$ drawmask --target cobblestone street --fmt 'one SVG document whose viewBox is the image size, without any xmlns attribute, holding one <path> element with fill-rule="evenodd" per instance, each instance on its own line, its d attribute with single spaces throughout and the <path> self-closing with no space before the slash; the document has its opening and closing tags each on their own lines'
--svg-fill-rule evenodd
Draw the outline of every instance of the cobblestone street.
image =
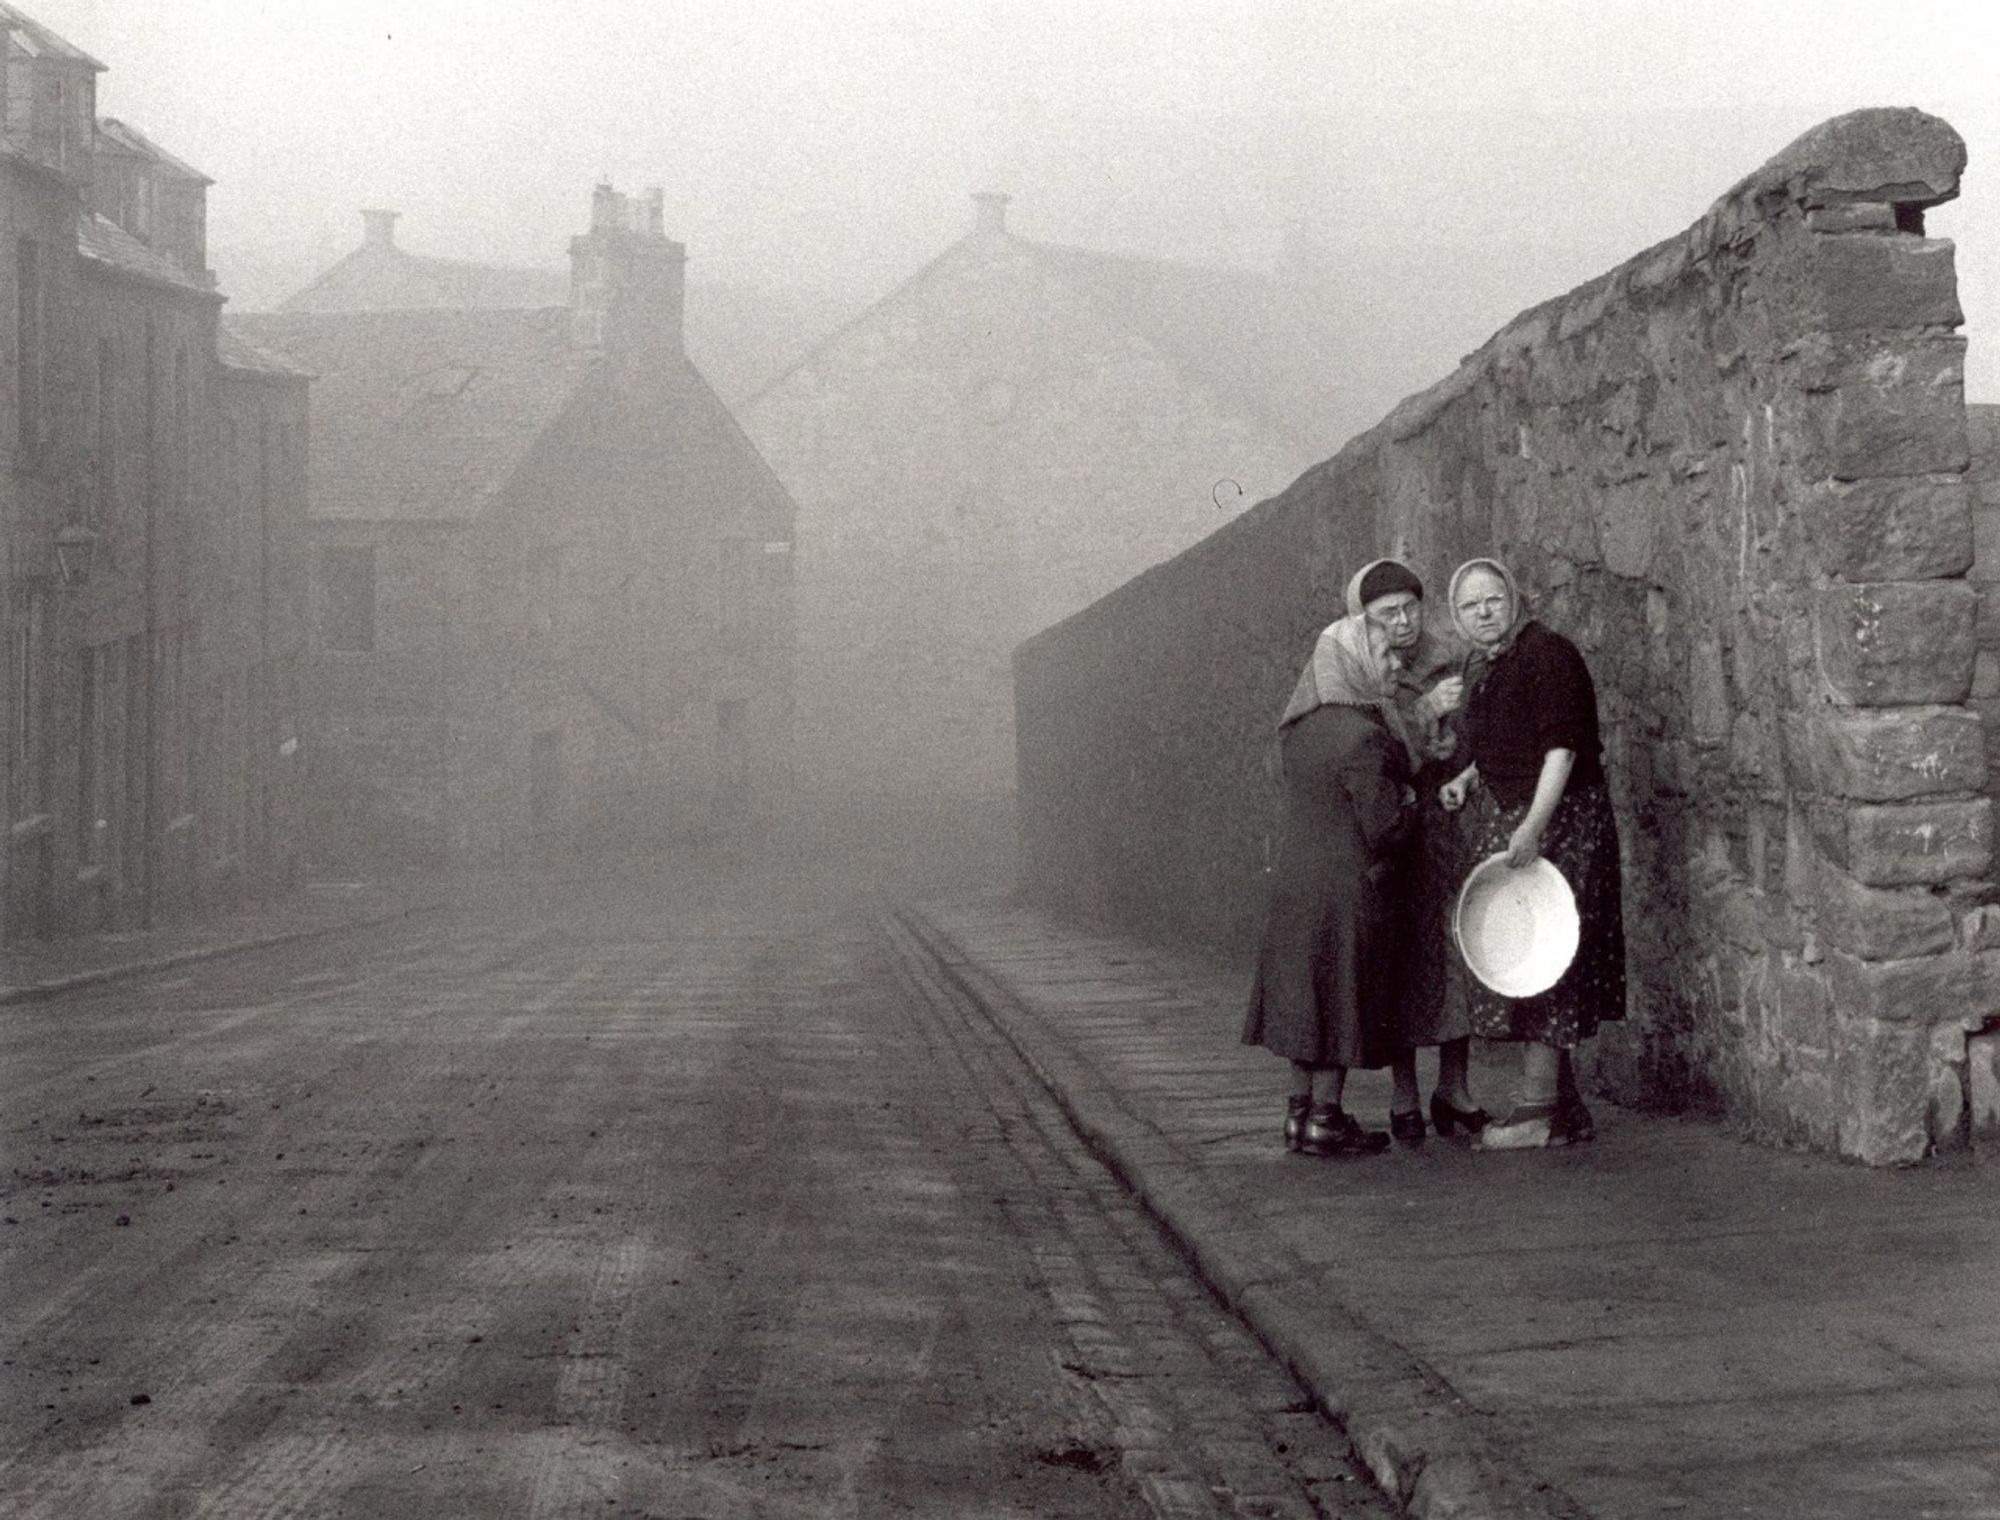
<svg viewBox="0 0 2000 1520">
<path fill-rule="evenodd" d="M 1202 1289 L 1125 1191 L 1090 1156 L 1013 1052 L 934 976 L 914 940 L 837 881 L 801 884 L 778 873 L 741 881 L 656 877 L 567 884 L 10 1007 L 5 1016 L 4 1457 L 10 1514 L 164 1516 L 1367 1515 L 1390 1513 L 1311 1401 Z"/>
</svg>

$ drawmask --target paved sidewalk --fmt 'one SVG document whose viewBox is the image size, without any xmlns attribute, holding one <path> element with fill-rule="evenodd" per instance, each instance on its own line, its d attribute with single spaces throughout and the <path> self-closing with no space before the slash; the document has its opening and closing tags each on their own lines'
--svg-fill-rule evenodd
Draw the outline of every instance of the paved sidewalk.
<svg viewBox="0 0 2000 1520">
<path fill-rule="evenodd" d="M 116 978 L 395 919 L 434 908 L 449 900 L 449 888 L 431 877 L 407 877 L 368 881 L 310 883 L 280 897 L 193 922 L 173 922 L 151 930 L 83 934 L 23 942 L 0 951 L 0 1003 L 28 1001 Z"/>
<path fill-rule="evenodd" d="M 1343 1420 L 1375 1474 L 1420 1516 L 1807 1517 L 1822 1520 L 1996 1520 L 2000 1498 L 2000 1166 L 1964 1162 L 1886 1173 L 1749 1146 L 1710 1123 L 1644 1118 L 1597 1103 L 1598 1141 L 1566 1151 L 1489 1155 L 1440 1139 L 1374 1159 L 1324 1160 L 1285 1155 L 1278 1140 L 1285 1072 L 1271 1056 L 1236 1043 L 1244 981 L 1210 960 L 1067 927 L 1003 903 L 929 905 L 908 918 L 1061 1095 L 1074 1121 L 1180 1239 L 1206 1277 Z M 1356 1074 L 1346 1106 L 1377 1127 L 1386 1124 L 1386 1074 Z M 1474 1088 L 1493 1107 L 1506 1102 L 1505 1068 L 1482 1061 Z"/>
</svg>

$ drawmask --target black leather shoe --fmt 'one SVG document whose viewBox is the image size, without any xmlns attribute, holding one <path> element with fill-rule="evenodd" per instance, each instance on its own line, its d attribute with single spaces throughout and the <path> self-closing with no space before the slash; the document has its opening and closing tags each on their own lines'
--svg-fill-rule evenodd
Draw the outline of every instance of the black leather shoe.
<svg viewBox="0 0 2000 1520">
<path fill-rule="evenodd" d="M 1455 1128 L 1461 1128 L 1469 1135 L 1477 1135 L 1492 1119 L 1483 1108 L 1460 1110 L 1450 1104 L 1439 1094 L 1434 1094 L 1430 1102 L 1431 1124 L 1441 1138 L 1451 1135 Z"/>
<path fill-rule="evenodd" d="M 1552 1145 L 1567 1145 L 1587 1143 L 1595 1139 L 1594 1123 L 1590 1112 L 1578 1096 L 1559 1097 L 1552 1129 Z"/>
<path fill-rule="evenodd" d="M 1397 1142 L 1411 1146 L 1420 1145 L 1425 1136 L 1426 1128 L 1422 1114 L 1418 1109 L 1404 1112 L 1392 1111 L 1389 1117 L 1390 1132 Z"/>
<path fill-rule="evenodd" d="M 1285 1149 L 1289 1152 L 1298 1152 L 1304 1149 L 1304 1140 L 1311 1103 L 1310 1095 L 1302 1094 L 1288 1098 L 1283 1130 Z"/>
<path fill-rule="evenodd" d="M 1382 1132 L 1364 1130 L 1337 1105 L 1317 1104 L 1311 1109 L 1305 1128 L 1302 1147 L 1307 1153 L 1318 1156 L 1341 1157 L 1379 1154 L 1388 1148 L 1391 1138 Z"/>
</svg>

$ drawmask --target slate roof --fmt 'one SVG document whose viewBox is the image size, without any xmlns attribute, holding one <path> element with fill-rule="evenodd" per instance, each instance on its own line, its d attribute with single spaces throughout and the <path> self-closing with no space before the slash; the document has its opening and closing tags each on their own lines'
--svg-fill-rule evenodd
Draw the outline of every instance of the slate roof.
<svg viewBox="0 0 2000 1520">
<path fill-rule="evenodd" d="M 1039 263 L 1120 326 L 1141 336 L 1225 399 L 1243 405 L 1302 444 L 1319 448 L 1340 443 L 1325 436 L 1329 421 L 1339 411 L 1340 393 L 1334 336 L 1312 321 L 1278 281 L 1251 271 L 1189 265 L 1016 239 Z"/>
<path fill-rule="evenodd" d="M 501 494 L 545 429 L 562 414 L 591 370 L 597 356 L 570 345 L 566 309 L 425 311 L 229 315 L 222 324 L 237 337 L 283 355 L 313 372 L 310 471 L 315 519 L 456 522 L 473 519 Z"/>
<path fill-rule="evenodd" d="M 215 184 L 213 179 L 157 145 L 136 128 L 115 118 L 100 118 L 97 125 L 100 152 L 108 145 L 111 149 L 147 159 L 161 166 L 177 177 L 205 186 Z"/>
<path fill-rule="evenodd" d="M 100 72 L 106 71 L 106 65 L 76 47 L 11 4 L 0 3 L 0 22 L 4 22 L 8 30 L 10 48 L 17 48 L 28 56 L 62 58 Z"/>
<path fill-rule="evenodd" d="M 1332 328 L 1304 307 L 1280 280 L 1253 271 L 1191 265 L 1138 256 L 1111 254 L 1025 239 L 1009 232 L 1005 241 L 1101 312 L 1114 326 L 1142 337 L 1174 362 L 1190 380 L 1210 388 L 1222 401 L 1240 406 L 1317 457 L 1333 451 L 1345 438 L 1337 422 L 1342 410 L 1338 343 Z M 762 389 L 767 390 L 877 312 L 892 307 L 906 293 L 952 266 L 970 239 L 957 244 L 852 319 Z"/>
<path fill-rule="evenodd" d="M 310 467 L 315 520 L 468 523 L 501 496 L 541 439 L 599 371 L 600 355 L 571 345 L 567 307 L 533 310 L 406 311 L 227 315 L 221 325 L 233 337 L 277 352 L 313 373 Z M 791 515 L 790 498 L 734 418 L 692 364 L 683 361 L 645 396 L 606 396 L 606 423 L 630 446 L 643 447 L 661 471 L 662 507 L 724 519 L 745 508 Z"/>
<path fill-rule="evenodd" d="M 226 370 L 274 378 L 309 380 L 313 377 L 313 370 L 285 355 L 256 343 L 235 330 L 232 321 L 226 320 L 217 327 L 218 360 Z"/>
<path fill-rule="evenodd" d="M 85 211 L 78 218 L 78 251 L 83 259 L 127 277 L 221 299 L 207 283 L 190 278 L 180 265 L 156 252 L 111 220 L 101 215 Z"/>
<path fill-rule="evenodd" d="M 451 309 L 539 309 L 563 304 L 569 297 L 568 270 L 498 265 L 413 254 L 398 247 L 362 244 L 280 304 L 280 311 L 315 312 Z"/>
</svg>

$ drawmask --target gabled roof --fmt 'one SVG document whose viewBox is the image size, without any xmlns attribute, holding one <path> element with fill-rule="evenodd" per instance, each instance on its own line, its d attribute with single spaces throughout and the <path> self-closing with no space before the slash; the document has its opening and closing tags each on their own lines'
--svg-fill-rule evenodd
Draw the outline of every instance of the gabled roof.
<svg viewBox="0 0 2000 1520">
<path fill-rule="evenodd" d="M 605 371 L 599 354 L 570 344 L 568 308 L 533 310 L 241 314 L 225 316 L 221 327 L 231 341 L 276 353 L 313 376 L 310 456 L 315 520 L 422 523 L 469 523 L 499 499 L 567 408 Z M 735 419 L 691 363 L 681 360 L 641 391 L 606 393 L 604 426 L 626 446 L 641 448 L 660 471 L 661 508 L 731 522 L 742 512 L 792 515 L 791 499 Z"/>
<path fill-rule="evenodd" d="M 235 330 L 231 320 L 218 325 L 217 338 L 218 360 L 225 370 L 268 378 L 306 380 L 313 378 L 313 371 L 285 355 L 255 343 Z"/>
<path fill-rule="evenodd" d="M 204 186 L 215 184 L 214 180 L 154 143 L 136 128 L 115 118 L 101 118 L 97 123 L 99 151 L 111 150 L 150 160 L 176 177 Z"/>
<path fill-rule="evenodd" d="M 221 297 L 206 283 L 194 280 L 175 262 L 161 255 L 104 216 L 86 210 L 78 218 L 78 252 L 87 265 L 93 264 L 119 275 L 152 284 L 197 293 L 221 301 Z"/>
<path fill-rule="evenodd" d="M 51 57 L 82 65 L 99 72 L 106 71 L 106 66 L 10 4 L 0 2 L 0 22 L 8 29 L 10 50 L 17 49 L 29 57 Z"/>
<path fill-rule="evenodd" d="M 840 328 L 758 392 L 771 390 L 789 373 L 808 364 L 846 334 L 967 257 L 979 257 L 980 238 L 1000 238 L 986 246 L 1024 255 L 1121 329 L 1141 337 L 1223 401 L 1243 408 L 1318 457 L 1338 446 L 1339 376 L 1335 336 L 1295 300 L 1281 281 L 1252 271 L 1190 265 L 1137 256 L 1104 253 L 988 232 L 962 239 Z"/>
<path fill-rule="evenodd" d="M 237 336 L 286 356 L 314 373 L 310 462 L 314 486 L 313 515 L 320 519 L 456 522 L 475 518 L 502 493 L 542 434 L 561 415 L 593 368 L 597 356 L 570 344 L 566 309 L 247 314 L 226 316 L 224 325 Z"/>
<path fill-rule="evenodd" d="M 1329 449 L 1343 440 L 1326 435 L 1329 420 L 1339 411 L 1337 353 L 1332 335 L 1315 324 L 1277 280 L 1252 271 L 1188 265 L 1015 239 L 1036 261 L 1120 326 L 1143 337 L 1222 398 L 1243 405 L 1302 444 Z"/>
<path fill-rule="evenodd" d="M 364 243 L 280 304 L 285 312 L 329 312 L 452 309 L 536 309 L 560 305 L 569 298 L 568 270 L 485 264 L 410 253 L 398 247 Z"/>
</svg>

